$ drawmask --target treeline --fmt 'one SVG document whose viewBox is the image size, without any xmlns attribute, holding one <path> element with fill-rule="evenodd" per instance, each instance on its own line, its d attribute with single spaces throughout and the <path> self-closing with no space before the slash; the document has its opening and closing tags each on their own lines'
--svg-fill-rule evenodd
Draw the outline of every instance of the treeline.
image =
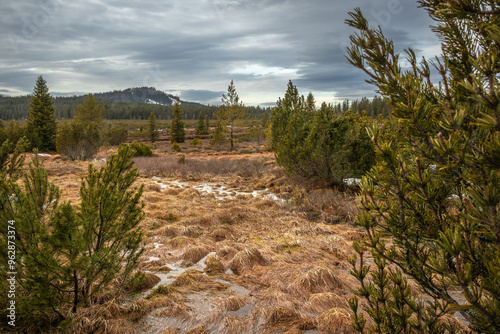
<svg viewBox="0 0 500 334">
<path fill-rule="evenodd" d="M 170 120 L 174 118 L 174 105 L 159 105 L 142 103 L 124 102 L 115 102 L 110 100 L 98 99 L 104 103 L 104 119 L 129 119 L 144 120 L 148 119 L 149 115 L 153 112 L 158 120 Z M 9 97 L 0 95 L 0 119 L 5 120 L 25 120 L 29 114 L 29 103 L 31 96 Z M 73 118 L 76 107 L 84 102 L 86 96 L 76 96 L 72 97 L 55 97 L 54 101 L 55 115 L 57 119 L 69 119 Z M 215 106 L 195 104 L 182 104 L 185 119 L 196 120 L 201 112 L 204 117 L 207 116 L 211 119 L 215 119 L 215 113 L 219 110 L 219 106 Z M 255 118 L 261 118 L 264 113 L 270 108 L 252 107 L 247 107 L 247 116 Z"/>
<path fill-rule="evenodd" d="M 173 105 L 159 105 L 142 103 L 124 102 L 119 102 L 103 99 L 98 99 L 104 103 L 104 119 L 112 120 L 115 119 L 125 119 L 146 120 L 153 111 L 157 120 L 170 120 L 174 118 Z M 384 118 L 388 116 L 390 109 L 389 105 L 381 98 L 376 96 L 371 100 L 365 97 L 352 101 L 346 100 L 332 106 L 335 112 L 344 112 L 350 110 L 354 113 L 361 113 L 366 112 L 366 115 L 374 118 L 380 115 Z M 29 103 L 31 96 L 9 97 L 0 95 L 0 120 L 24 120 L 28 117 L 29 111 Z M 70 119 L 74 117 L 74 113 L 77 106 L 83 103 L 86 96 L 74 96 L 72 97 L 55 97 L 54 101 L 55 115 L 57 119 Z M 207 105 L 193 104 L 182 104 L 185 119 L 194 120 L 198 118 L 200 113 L 212 120 L 216 118 L 216 114 L 220 107 Z M 246 114 L 249 118 L 260 119 L 266 111 L 270 113 L 271 108 L 264 108 L 251 106 L 247 108 Z"/>
</svg>

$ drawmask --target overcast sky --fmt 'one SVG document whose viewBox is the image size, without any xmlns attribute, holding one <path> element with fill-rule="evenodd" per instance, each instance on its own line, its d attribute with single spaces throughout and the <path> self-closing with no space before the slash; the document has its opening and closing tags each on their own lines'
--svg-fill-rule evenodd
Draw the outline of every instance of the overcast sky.
<svg viewBox="0 0 500 334">
<path fill-rule="evenodd" d="M 232 78 L 242 101 L 248 105 L 270 105 L 284 95 L 289 78 L 298 88 L 300 93 L 305 95 L 311 91 L 319 102 L 332 102 L 374 96 L 374 88 L 364 82 L 366 76 L 359 70 L 348 64 L 344 56 L 349 36 L 353 31 L 343 22 L 354 7 L 360 7 L 369 21 L 382 27 L 387 37 L 393 38 L 398 51 L 411 46 L 421 56 L 433 56 L 439 53 L 439 43 L 429 27 L 433 22 L 414 0 L 169 0 L 87 0 L 83 1 L 43 0 L 0 0 L 0 37 L 2 44 L 0 51 L 0 94 L 11 95 L 31 94 L 37 76 L 43 75 L 52 94 L 81 94 L 147 86 L 178 95 L 184 100 L 217 104 Z"/>
</svg>

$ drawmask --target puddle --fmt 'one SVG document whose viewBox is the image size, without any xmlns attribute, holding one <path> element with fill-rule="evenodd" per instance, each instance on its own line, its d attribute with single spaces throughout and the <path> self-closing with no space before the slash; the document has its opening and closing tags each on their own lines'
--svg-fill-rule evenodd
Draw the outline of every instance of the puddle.
<svg viewBox="0 0 500 334">
<path fill-rule="evenodd" d="M 229 315 L 241 317 L 248 317 L 251 313 L 251 312 L 255 310 L 255 306 L 250 304 L 245 304 L 244 306 L 239 309 L 235 311 L 228 311 L 227 314 Z"/>
<path fill-rule="evenodd" d="M 250 196 L 257 198 L 269 199 L 277 202 L 281 204 L 285 204 L 286 200 L 280 198 L 276 195 L 270 192 L 268 188 L 260 190 L 247 191 L 243 191 L 216 183 L 196 182 L 185 182 L 177 180 L 164 180 L 158 177 L 154 176 L 150 179 L 155 183 L 160 186 L 162 192 L 167 189 L 183 189 L 192 188 L 198 191 L 202 195 L 214 195 L 216 200 L 221 201 L 233 199 L 239 195 Z"/>
<path fill-rule="evenodd" d="M 211 252 L 204 257 L 195 264 L 191 266 L 187 267 L 182 267 L 177 264 L 166 264 L 172 270 L 167 273 L 151 272 L 153 274 L 159 277 L 160 281 L 154 286 L 150 289 L 140 294 L 139 298 L 144 298 L 151 294 L 154 289 L 161 285 L 168 285 L 174 282 L 176 278 L 186 271 L 192 269 L 200 271 L 204 271 L 206 266 L 204 262 L 210 255 L 215 255 L 215 252 Z M 145 262 L 153 261 L 160 258 L 150 257 L 150 260 Z"/>
</svg>

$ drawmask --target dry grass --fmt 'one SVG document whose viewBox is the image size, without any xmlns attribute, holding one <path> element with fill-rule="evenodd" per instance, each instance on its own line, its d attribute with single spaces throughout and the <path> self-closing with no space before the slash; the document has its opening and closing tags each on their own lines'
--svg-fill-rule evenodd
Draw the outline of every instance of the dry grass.
<svg viewBox="0 0 500 334">
<path fill-rule="evenodd" d="M 267 318 L 265 328 L 271 328 L 274 330 L 286 330 L 290 329 L 295 328 L 306 330 L 315 329 L 314 321 L 290 308 L 279 306 L 281 307 L 272 308 L 270 313 Z"/>
<path fill-rule="evenodd" d="M 291 329 L 285 332 L 284 334 L 301 334 L 305 333 L 301 330 L 297 328 L 292 328 L 294 329 Z"/>
<path fill-rule="evenodd" d="M 168 329 L 167 329 L 161 332 L 161 334 L 181 334 L 182 331 L 178 328 L 170 328 Z"/>
<path fill-rule="evenodd" d="M 207 276 L 200 272 L 196 270 L 190 269 L 188 270 L 187 270 L 176 278 L 175 280 L 171 285 L 175 287 L 179 287 L 191 285 L 198 283 L 209 282 L 210 280 Z"/>
<path fill-rule="evenodd" d="M 205 261 L 205 272 L 210 275 L 215 275 L 220 274 L 225 272 L 225 268 L 219 257 L 216 255 L 209 255 Z"/>
<path fill-rule="evenodd" d="M 138 272 L 133 278 L 131 282 L 126 287 L 125 285 L 125 290 L 130 293 L 139 291 L 150 288 L 157 284 L 160 280 L 161 279 L 157 276 L 153 274 L 149 273 Z"/>
<path fill-rule="evenodd" d="M 251 268 L 255 265 L 259 265 L 264 266 L 268 264 L 268 262 L 262 255 L 258 249 L 254 247 L 250 248 L 247 248 L 235 254 L 233 258 L 229 263 L 229 267 L 233 272 L 237 273 L 241 273 L 242 270 L 246 268 Z"/>
<path fill-rule="evenodd" d="M 351 324 L 351 320 L 350 313 L 346 309 L 342 308 L 333 308 L 324 312 L 317 317 L 317 325 L 318 329 L 334 333 L 342 333 L 346 334 L 355 333 L 357 332 L 352 328 Z"/>
<path fill-rule="evenodd" d="M 174 237 L 179 236 L 181 235 L 183 231 L 182 227 L 181 227 L 174 225 L 165 225 L 155 231 L 154 234 L 157 235 L 169 237 Z"/>
<path fill-rule="evenodd" d="M 213 230 L 210 235 L 214 240 L 216 242 L 222 241 L 232 237 L 234 236 L 232 229 L 229 228 L 229 227 L 223 226 L 225 227 L 220 227 Z"/>
<path fill-rule="evenodd" d="M 138 157 L 134 159 L 136 167 L 140 170 L 141 174 L 148 176 L 154 176 L 173 177 L 187 179 L 199 179 L 217 176 L 261 177 L 271 172 L 273 168 L 268 162 L 270 160 L 266 158 L 252 158 L 246 159 L 224 158 L 191 159 L 187 156 L 185 164 L 178 164 L 176 156 L 164 156 L 160 157 Z"/>
<path fill-rule="evenodd" d="M 178 236 L 180 237 L 175 237 L 168 241 L 167 245 L 174 249 L 179 249 L 187 247 L 187 246 L 195 244 L 197 242 L 193 239 L 185 236 Z"/>
<path fill-rule="evenodd" d="M 199 261 L 209 253 L 209 251 L 208 247 L 204 246 L 194 246 L 189 248 L 183 253 L 182 258 L 184 261 L 192 263 L 196 263 Z"/>
<path fill-rule="evenodd" d="M 220 303 L 222 308 L 227 311 L 236 311 L 240 309 L 242 307 L 247 304 L 245 299 L 244 297 L 236 296 L 230 296 L 225 298 L 221 298 L 218 302 Z"/>
<path fill-rule="evenodd" d="M 146 218 L 141 225 L 146 234 L 145 251 L 141 258 L 140 268 L 152 271 L 169 271 L 168 266 L 177 266 L 184 261 L 184 265 L 196 263 L 213 250 L 217 253 L 206 258 L 204 273 L 190 269 L 178 276 L 170 286 L 163 286 L 146 298 L 131 302 L 125 306 L 113 306 L 106 304 L 90 309 L 76 320 L 73 332 L 147 332 L 164 318 L 177 318 L 181 323 L 174 324 L 163 333 L 185 333 L 189 330 L 204 331 L 204 326 L 221 333 L 257 332 L 262 333 L 298 333 L 313 328 L 319 320 L 318 315 L 335 308 L 346 308 L 345 302 L 340 296 L 355 284 L 346 279 L 345 268 L 331 265 L 345 262 L 345 258 L 351 251 L 351 241 L 363 237 L 362 232 L 343 222 L 349 222 L 354 211 L 352 198 L 329 189 L 318 190 L 291 183 L 276 166 L 270 154 L 259 158 L 247 157 L 232 153 L 222 157 L 208 157 L 206 153 L 184 153 L 187 163 L 179 166 L 176 155 L 136 159 L 136 165 L 144 176 L 161 176 L 179 179 L 183 182 L 197 180 L 241 191 L 267 188 L 292 202 L 284 205 L 273 200 L 243 196 L 222 200 L 199 192 L 192 187 L 163 190 L 148 178 L 140 178 L 135 185 L 146 184 L 144 196 Z M 86 172 L 86 163 L 50 160 L 51 179 L 63 187 L 63 195 L 77 203 L 80 176 Z M 194 295 L 197 302 L 207 302 L 206 312 L 200 312 L 198 304 L 189 304 Z M 247 312 L 245 305 L 251 305 L 245 317 L 227 313 L 245 307 L 241 312 Z M 149 285 L 157 283 L 158 277 L 151 275 Z M 223 274 L 229 268 L 238 275 Z M 336 216 L 341 223 L 332 225 Z M 151 321 L 153 325 L 149 328 L 143 326 Z M 325 329 L 331 325 L 324 320 Z M 217 156 L 225 153 L 213 152 Z"/>
<path fill-rule="evenodd" d="M 293 289 L 298 293 L 302 295 L 343 290 L 345 289 L 345 287 L 341 280 L 334 274 L 332 270 L 324 267 L 320 267 L 309 270 L 301 275 L 292 285 Z"/>
<path fill-rule="evenodd" d="M 307 312 L 317 314 L 321 313 L 333 308 L 348 308 L 349 306 L 346 297 L 341 297 L 334 293 L 330 292 L 326 292 L 322 293 L 315 293 L 310 296 L 308 301 L 304 304 L 303 309 Z"/>
<path fill-rule="evenodd" d="M 207 334 L 209 333 L 205 327 L 206 326 L 200 325 L 186 332 L 185 334 Z"/>
</svg>

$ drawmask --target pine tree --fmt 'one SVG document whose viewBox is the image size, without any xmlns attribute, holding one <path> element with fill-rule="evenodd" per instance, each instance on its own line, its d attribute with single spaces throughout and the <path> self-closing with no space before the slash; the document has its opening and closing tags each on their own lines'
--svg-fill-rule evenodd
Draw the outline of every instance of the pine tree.
<svg viewBox="0 0 500 334">
<path fill-rule="evenodd" d="M 224 145 L 227 141 L 227 137 L 225 132 L 221 121 L 217 121 L 214 129 L 212 133 L 212 137 L 210 141 L 210 144 L 214 146 L 219 146 Z"/>
<path fill-rule="evenodd" d="M 41 75 L 39 76 L 34 87 L 33 95 L 30 100 L 30 105 L 29 116 L 27 120 L 27 134 L 29 137 L 32 147 L 42 150 L 47 150 L 52 151 L 56 149 L 56 133 L 57 129 L 54 105 L 53 107 L 54 101 L 49 92 L 46 82 Z"/>
<path fill-rule="evenodd" d="M 210 122 L 209 117 L 207 114 L 205 117 L 205 126 L 206 134 L 208 135 L 210 131 Z"/>
<path fill-rule="evenodd" d="M 181 104 L 177 101 L 174 106 L 173 112 L 174 118 L 172 121 L 171 128 L 171 142 L 181 143 L 185 142 L 185 130 L 184 126 L 183 117 L 184 116 Z"/>
<path fill-rule="evenodd" d="M 8 301 L 5 287 L 8 264 L 7 259 L 8 222 L 12 221 L 16 231 L 16 307 L 20 321 L 32 322 L 43 318 L 54 319 L 53 314 L 58 314 L 61 320 L 71 311 L 75 312 L 80 307 L 88 306 L 100 296 L 116 294 L 121 287 L 128 282 L 142 252 L 140 244 L 142 236 L 138 226 L 143 216 L 140 198 L 144 188 L 131 187 L 139 175 L 131 159 L 134 150 L 126 146 L 120 146 L 118 156 L 111 156 L 107 165 L 98 170 L 89 164 L 89 174 L 83 178 L 80 190 L 81 201 L 77 209 L 69 202 L 60 203 L 60 190 L 48 180 L 47 173 L 35 155 L 29 169 L 23 175 L 23 189 L 11 178 L 0 178 L 0 276 L 0 294 L 1 314 L 4 315 Z"/>
<path fill-rule="evenodd" d="M 243 104 L 240 100 L 234 85 L 233 81 L 232 79 L 228 87 L 227 94 L 223 94 L 222 99 L 223 106 L 216 114 L 217 120 L 221 122 L 222 126 L 230 127 L 229 128 L 230 147 L 232 151 L 234 147 L 234 128 L 243 121 L 246 115 L 247 111 Z"/>
<path fill-rule="evenodd" d="M 361 186 L 359 224 L 367 231 L 367 242 L 354 244 L 360 258 L 352 259 L 353 275 L 362 283 L 355 293 L 364 299 L 363 308 L 372 321 L 369 327 L 359 309 L 358 298 L 350 299 L 350 305 L 354 312 L 354 326 L 359 332 L 394 333 L 424 332 L 431 333 L 456 332 L 448 317 L 458 311 L 466 320 L 470 330 L 480 333 L 500 333 L 500 160 L 500 75 L 500 4 L 495 1 L 442 1 L 426 0 L 418 2 L 438 24 L 433 29 L 442 41 L 442 56 L 432 62 L 422 59 L 419 63 L 413 49 L 406 50 L 407 70 L 399 64 L 399 55 L 395 53 L 393 42 L 385 38 L 381 29 L 371 29 L 359 8 L 354 11 L 347 23 L 358 31 L 351 39 L 348 55 L 349 62 L 364 71 L 382 95 L 390 101 L 392 109 L 388 131 L 375 125 L 370 132 L 378 154 L 377 164 L 363 179 Z M 440 83 L 431 78 L 430 62 L 440 75 Z M 421 295 L 417 295 L 409 287 L 409 278 L 418 285 Z M 365 259 L 370 250 L 375 265 L 368 266 Z"/>
<path fill-rule="evenodd" d="M 318 111 L 315 107 L 314 96 L 310 93 L 307 99 L 299 95 L 297 88 L 290 81 L 284 98 L 278 100 L 277 105 L 272 112 L 270 129 L 271 133 L 271 142 L 278 164 L 284 167 L 286 172 L 304 178 L 315 178 L 333 185 L 341 185 L 343 179 L 351 177 L 358 177 L 364 174 L 373 164 L 374 149 L 363 129 L 367 121 L 348 112 L 341 116 L 337 116 L 333 107 L 323 104 Z"/>
<path fill-rule="evenodd" d="M 156 117 L 154 112 L 151 112 L 148 118 L 148 134 L 149 138 L 153 143 L 159 139 L 160 133 L 159 133 L 157 128 L 158 128 L 156 120 Z"/>
</svg>

